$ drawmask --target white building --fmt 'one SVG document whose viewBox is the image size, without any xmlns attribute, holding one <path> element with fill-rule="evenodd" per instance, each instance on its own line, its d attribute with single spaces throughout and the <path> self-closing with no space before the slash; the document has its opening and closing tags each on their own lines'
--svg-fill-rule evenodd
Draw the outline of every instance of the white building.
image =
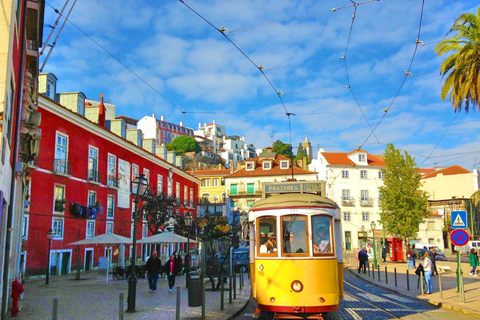
<svg viewBox="0 0 480 320">
<path fill-rule="evenodd" d="M 214 119 L 213 122 L 209 124 L 204 123 L 204 125 L 198 124 L 198 130 L 195 130 L 194 133 L 198 142 L 202 142 L 200 138 L 208 139 L 211 143 L 213 149 L 212 152 L 217 153 L 219 149 L 223 148 L 223 140 L 226 135 L 226 131 L 224 126 L 218 125 Z"/>
<path fill-rule="evenodd" d="M 375 236 L 378 239 L 383 237 L 383 231 L 380 214 L 382 210 L 381 203 L 381 194 L 378 187 L 383 186 L 383 170 L 386 166 L 382 156 L 375 156 L 362 149 L 357 149 L 348 153 L 329 153 L 320 148 L 317 159 L 313 159 L 308 169 L 318 172 L 318 180 L 326 180 L 326 196 L 338 203 L 342 213 L 344 250 L 353 250 L 362 246 L 372 237 L 371 222 L 375 221 L 376 225 Z M 420 225 L 420 230 L 415 240 L 419 242 L 425 242 L 429 239 L 442 239 L 441 216 L 435 213 L 424 224 Z M 385 237 L 389 237 L 387 231 Z"/>
</svg>

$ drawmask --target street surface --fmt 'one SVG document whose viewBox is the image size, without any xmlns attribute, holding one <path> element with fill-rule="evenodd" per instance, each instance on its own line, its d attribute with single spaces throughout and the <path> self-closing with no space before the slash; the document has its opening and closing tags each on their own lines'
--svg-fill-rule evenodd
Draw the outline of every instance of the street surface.
<svg viewBox="0 0 480 320">
<path fill-rule="evenodd" d="M 340 310 L 331 315 L 326 319 L 348 319 L 357 320 L 366 319 L 379 320 L 390 319 L 449 320 L 453 319 L 457 320 L 478 319 L 474 316 L 447 309 L 436 307 L 417 299 L 404 296 L 376 286 L 369 283 L 346 272 L 344 285 L 345 291 L 344 299 L 341 302 Z M 251 298 L 245 309 L 234 319 L 239 320 L 245 320 L 254 318 L 253 314 L 256 308 L 256 302 Z"/>
</svg>

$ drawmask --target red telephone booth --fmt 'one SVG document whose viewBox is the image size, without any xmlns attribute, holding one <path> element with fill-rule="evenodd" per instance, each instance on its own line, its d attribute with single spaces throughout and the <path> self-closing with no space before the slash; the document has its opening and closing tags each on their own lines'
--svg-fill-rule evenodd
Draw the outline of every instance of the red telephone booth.
<svg viewBox="0 0 480 320">
<path fill-rule="evenodd" d="M 393 261 L 402 261 L 403 259 L 403 239 L 395 238 L 387 238 L 388 243 L 390 250 L 390 260 Z"/>
</svg>

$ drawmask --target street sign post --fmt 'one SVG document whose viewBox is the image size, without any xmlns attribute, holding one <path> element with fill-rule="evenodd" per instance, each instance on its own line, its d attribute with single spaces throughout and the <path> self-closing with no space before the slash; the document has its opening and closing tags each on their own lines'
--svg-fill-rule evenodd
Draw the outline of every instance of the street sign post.
<svg viewBox="0 0 480 320">
<path fill-rule="evenodd" d="M 467 212 L 465 211 L 452 211 L 451 214 L 451 228 L 454 229 L 466 229 L 468 226 L 467 216 Z"/>
<path fill-rule="evenodd" d="M 451 242 L 456 246 L 460 246 L 460 247 L 464 246 L 469 242 L 470 238 L 468 233 L 463 229 L 456 229 L 451 232 L 450 235 Z M 456 249 L 457 253 L 457 291 L 461 293 L 463 292 L 460 288 L 460 276 L 462 272 L 460 264 L 460 251 Z M 453 211 L 452 213 L 452 228 L 454 223 L 453 216 Z M 456 217 L 460 217 L 460 219 L 458 219 L 458 220 L 462 219 L 460 215 L 456 215 Z M 465 214 L 465 220 L 463 221 L 466 221 L 466 211 Z M 462 211 L 458 211 L 456 212 L 460 212 Z"/>
</svg>

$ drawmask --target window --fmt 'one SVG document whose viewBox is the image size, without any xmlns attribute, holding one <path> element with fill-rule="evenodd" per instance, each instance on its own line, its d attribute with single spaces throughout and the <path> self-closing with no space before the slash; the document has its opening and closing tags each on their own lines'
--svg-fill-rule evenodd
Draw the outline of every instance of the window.
<svg viewBox="0 0 480 320">
<path fill-rule="evenodd" d="M 247 207 L 250 207 L 254 204 L 255 200 L 247 200 Z"/>
<path fill-rule="evenodd" d="M 88 191 L 88 198 L 87 205 L 88 207 L 92 207 L 96 205 L 96 193 L 93 191 Z"/>
<path fill-rule="evenodd" d="M 202 186 L 207 187 L 209 187 L 211 184 L 211 179 L 209 178 L 207 179 L 203 179 L 202 182 Z"/>
<path fill-rule="evenodd" d="M 368 190 L 361 190 L 361 198 L 362 202 L 368 202 L 369 199 L 368 194 Z"/>
<path fill-rule="evenodd" d="M 22 229 L 22 235 L 21 233 L 22 240 L 27 240 L 28 238 L 29 219 L 29 215 L 28 214 L 24 214 L 23 218 Z"/>
<path fill-rule="evenodd" d="M 180 184 L 178 181 L 176 184 L 176 198 L 180 198 Z"/>
<path fill-rule="evenodd" d="M 68 138 L 65 136 L 58 133 L 57 132 L 56 141 L 55 157 L 54 164 L 54 172 L 65 174 L 67 173 L 67 158 L 68 150 L 67 152 L 68 142 Z"/>
<path fill-rule="evenodd" d="M 365 154 L 359 154 L 358 157 L 358 161 L 361 162 L 365 162 Z"/>
<path fill-rule="evenodd" d="M 369 212 L 362 212 L 362 221 L 367 221 L 371 220 L 369 218 Z"/>
<path fill-rule="evenodd" d="M 173 185 L 172 187 L 173 182 L 169 177 L 168 182 L 168 196 L 172 196 L 172 191 Z"/>
<path fill-rule="evenodd" d="M 31 191 L 31 180 L 29 177 L 25 182 L 25 211 L 29 211 L 30 207 Z"/>
<path fill-rule="evenodd" d="M 327 216 L 319 216 L 312 216 L 312 241 L 313 247 L 312 249 L 315 256 L 320 255 L 330 255 L 334 253 L 334 245 L 332 241 L 332 227 L 331 229 L 332 222 L 331 218 Z"/>
<path fill-rule="evenodd" d="M 428 244 L 429 244 L 433 245 L 434 243 L 434 239 L 433 238 L 429 238 L 428 240 Z"/>
<path fill-rule="evenodd" d="M 132 164 L 132 182 L 133 182 L 135 178 L 139 176 L 139 166 L 135 164 Z M 136 186 L 135 188 L 133 184 L 132 185 L 132 193 L 136 194 L 137 192 Z"/>
<path fill-rule="evenodd" d="M 107 200 L 107 218 L 112 219 L 114 218 L 114 205 L 115 199 L 113 195 L 108 195 Z"/>
<path fill-rule="evenodd" d="M 143 224 L 142 227 L 142 238 L 147 238 L 148 236 L 148 226 L 147 224 Z"/>
<path fill-rule="evenodd" d="M 289 167 L 289 161 L 281 161 L 280 164 L 281 169 L 288 169 Z"/>
<path fill-rule="evenodd" d="M 107 222 L 106 225 L 106 233 L 108 234 L 112 234 L 114 229 L 114 223 L 112 222 Z"/>
<path fill-rule="evenodd" d="M 247 162 L 246 167 L 246 171 L 253 171 L 254 169 L 254 163 L 252 162 Z"/>
<path fill-rule="evenodd" d="M 54 231 L 54 235 L 53 238 L 56 239 L 62 239 L 63 237 L 63 219 L 53 219 L 53 223 L 52 230 Z"/>
<path fill-rule="evenodd" d="M 379 206 L 382 206 L 382 200 L 383 196 L 382 192 L 379 192 L 378 203 L 379 201 Z"/>
<path fill-rule="evenodd" d="M 221 186 L 224 186 L 225 184 L 225 179 L 223 178 L 221 178 L 220 182 Z"/>
<path fill-rule="evenodd" d="M 143 173 L 146 180 L 149 185 L 149 170 L 144 168 Z"/>
<path fill-rule="evenodd" d="M 263 163 L 263 170 L 270 170 L 271 168 L 271 162 L 267 161 L 266 161 L 264 162 Z"/>
<path fill-rule="evenodd" d="M 184 186 L 184 195 L 183 193 L 184 201 L 184 206 L 187 206 L 188 204 L 188 187 L 186 186 Z"/>
<path fill-rule="evenodd" d="M 349 212 L 344 212 L 344 221 L 351 221 L 351 213 Z"/>
<path fill-rule="evenodd" d="M 384 172 L 383 171 L 379 171 L 378 173 L 378 177 L 379 179 L 383 179 L 384 177 Z"/>
<path fill-rule="evenodd" d="M 342 201 L 347 202 L 351 201 L 350 200 L 350 190 L 348 189 L 343 189 L 342 192 Z"/>
<path fill-rule="evenodd" d="M 205 201 L 210 201 L 210 194 L 208 193 L 203 193 L 202 195 L 202 199 L 207 200 Z"/>
<path fill-rule="evenodd" d="M 300 215 L 287 215 L 281 217 L 282 235 L 282 255 L 297 255 L 306 256 L 308 253 L 307 238 L 307 217 Z"/>
<path fill-rule="evenodd" d="M 427 221 L 427 229 L 428 231 L 432 231 L 435 230 L 435 221 Z"/>
<path fill-rule="evenodd" d="M 112 155 L 109 154 L 108 157 L 107 179 L 107 185 L 111 187 L 115 187 L 117 186 L 116 179 L 116 157 Z"/>
<path fill-rule="evenodd" d="M 277 255 L 278 247 L 276 240 L 277 236 L 276 217 L 262 217 L 257 219 L 257 226 L 259 226 L 257 230 L 257 255 Z"/>
<path fill-rule="evenodd" d="M 80 95 L 78 95 L 77 113 L 83 116 L 85 115 L 85 99 Z"/>
<path fill-rule="evenodd" d="M 47 77 L 46 94 L 47 97 L 53 100 L 55 100 L 56 91 L 55 88 L 55 81 L 52 79 Z"/>
<path fill-rule="evenodd" d="M 192 207 L 194 207 L 194 202 L 193 204 L 194 199 L 194 195 L 193 188 L 190 188 L 190 207 L 194 208 Z"/>
<path fill-rule="evenodd" d="M 97 181 L 98 181 L 98 149 L 89 146 L 88 170 L 88 180 Z"/>
<path fill-rule="evenodd" d="M 95 220 L 87 220 L 86 231 L 86 238 L 91 238 L 95 236 Z"/>
<path fill-rule="evenodd" d="M 233 195 L 237 195 L 237 186 L 239 185 L 235 184 L 231 184 L 230 187 L 230 194 Z"/>
<path fill-rule="evenodd" d="M 220 197 L 218 194 L 214 194 L 213 197 L 213 203 L 219 203 Z"/>
<path fill-rule="evenodd" d="M 254 194 L 254 183 L 247 183 L 247 193 L 250 194 Z"/>
<path fill-rule="evenodd" d="M 235 208 L 238 207 L 238 201 L 231 201 L 230 204 L 231 208 Z"/>
<path fill-rule="evenodd" d="M 212 181 L 212 186 L 219 186 L 219 178 L 213 178 Z"/>
<path fill-rule="evenodd" d="M 55 200 L 54 207 L 54 211 L 58 213 L 59 212 L 64 212 L 65 208 L 65 186 L 55 185 L 55 196 L 54 194 Z"/>
<path fill-rule="evenodd" d="M 163 193 L 163 176 L 161 175 L 157 175 L 157 195 L 161 193 L 162 191 Z"/>
<path fill-rule="evenodd" d="M 367 171 L 365 170 L 361 170 L 360 173 L 360 178 L 363 179 L 367 179 Z"/>
<path fill-rule="evenodd" d="M 349 171 L 347 170 L 342 170 L 342 178 L 349 178 Z"/>
</svg>

